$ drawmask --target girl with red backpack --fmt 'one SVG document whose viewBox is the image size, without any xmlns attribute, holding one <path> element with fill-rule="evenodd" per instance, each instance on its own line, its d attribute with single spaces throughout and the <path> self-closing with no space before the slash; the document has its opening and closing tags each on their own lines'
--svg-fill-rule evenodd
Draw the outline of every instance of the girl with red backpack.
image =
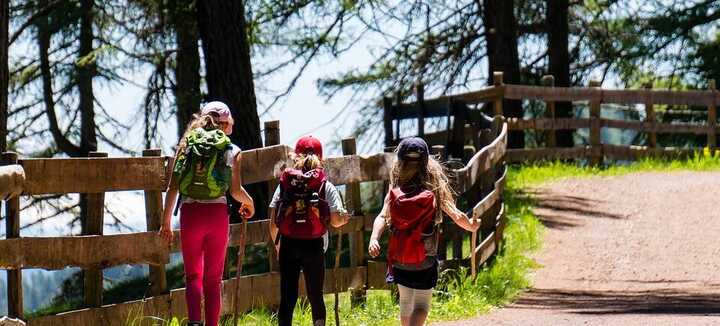
<svg viewBox="0 0 720 326">
<path fill-rule="evenodd" d="M 439 237 L 438 227 L 442 221 L 442 213 L 446 214 L 459 226 L 473 233 L 481 225 L 456 208 L 454 195 L 441 164 L 429 155 L 427 143 L 420 138 L 412 137 L 401 141 L 396 151 L 398 158 L 391 172 L 390 189 L 380 213 L 374 222 L 368 250 L 371 257 L 377 257 L 381 251 L 379 239 L 388 226 L 391 231 L 388 248 L 388 281 L 398 284 L 400 299 L 400 317 L 402 326 L 424 325 L 429 313 L 432 289 L 437 283 L 438 275 L 437 248 Z"/>
<path fill-rule="evenodd" d="M 307 136 L 298 140 L 292 157 L 293 167 L 284 169 L 280 177 L 280 183 L 275 192 L 269 207 L 271 216 L 270 233 L 276 244 L 279 260 L 281 280 L 281 299 L 278 316 L 280 326 L 292 326 L 292 318 L 298 295 L 298 282 L 301 269 L 304 275 L 307 295 L 311 306 L 314 326 L 325 326 L 326 310 L 323 298 L 325 263 L 324 253 L 327 246 L 327 233 L 329 224 L 337 229 L 347 223 L 349 218 L 345 211 L 341 196 L 335 186 L 326 179 L 323 167 L 322 145 L 319 140 L 311 136 Z"/>
<path fill-rule="evenodd" d="M 200 113 L 194 116 L 179 144 L 174 162 L 174 167 L 165 199 L 163 221 L 159 234 L 170 243 L 172 241 L 171 216 L 179 193 L 181 194 L 180 207 L 180 234 L 186 281 L 186 300 L 188 311 L 188 325 L 203 325 L 201 318 L 201 303 L 204 298 L 206 326 L 218 326 L 221 309 L 221 283 L 228 240 L 229 228 L 228 203 L 225 195 L 228 190 L 233 198 L 241 203 L 240 213 L 247 220 L 254 214 L 253 200 L 241 185 L 240 149 L 231 142 L 227 135 L 232 134 L 233 120 L 229 109 L 223 102 L 210 102 L 203 107 Z"/>
</svg>

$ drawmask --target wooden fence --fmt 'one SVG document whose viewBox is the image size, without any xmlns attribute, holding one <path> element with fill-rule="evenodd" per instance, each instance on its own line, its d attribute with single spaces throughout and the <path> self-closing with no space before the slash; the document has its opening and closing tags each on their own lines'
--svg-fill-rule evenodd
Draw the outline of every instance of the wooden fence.
<svg viewBox="0 0 720 326">
<path fill-rule="evenodd" d="M 448 130 L 426 135 L 430 141 L 456 147 L 476 141 L 478 127 L 482 122 L 481 111 L 500 116 L 503 111 L 503 100 L 543 101 L 545 105 L 545 116 L 530 119 L 516 118 L 507 119 L 509 131 L 535 131 L 547 134 L 544 148 L 508 148 L 507 159 L 508 163 L 541 160 L 568 159 L 587 159 L 590 164 L 600 164 L 604 159 L 617 160 L 634 160 L 649 156 L 689 156 L 702 148 L 661 147 L 658 143 L 658 134 L 688 134 L 706 136 L 706 146 L 712 150 L 717 149 L 717 105 L 720 101 L 720 94 L 715 87 L 715 80 L 710 80 L 708 90 L 667 91 L 648 88 L 634 90 L 612 89 L 601 89 L 599 82 L 591 82 L 589 87 L 553 87 L 552 76 L 543 77 L 546 86 L 529 86 L 504 84 L 501 71 L 494 74 L 494 85 L 476 91 L 428 100 L 423 98 L 424 92 L 415 92 L 416 102 L 402 103 L 397 95 L 396 100 L 385 98 L 385 140 L 388 145 L 395 143 L 399 137 L 399 121 L 405 119 L 418 119 L 418 134 L 424 134 L 424 118 L 448 116 Z M 704 123 L 670 122 L 659 122 L 656 106 L 690 106 L 707 108 L 707 118 Z M 601 109 L 603 104 L 643 104 L 646 116 L 643 121 L 631 121 L 602 118 Z M 637 131 L 645 134 L 647 140 L 645 146 L 603 144 L 601 138 L 602 128 L 611 128 Z M 554 133 L 558 130 L 573 130 L 588 129 L 588 144 L 572 147 L 557 147 Z M 556 116 L 555 107 L 556 102 L 570 102 L 576 104 L 587 104 L 589 108 L 589 118 L 561 118 Z M 662 110 L 676 115 L 690 110 Z M 486 104 L 490 105 L 478 105 L 476 109 L 471 109 L 469 105 Z M 450 124 L 451 115 L 454 123 Z"/>
<path fill-rule="evenodd" d="M 159 229 L 162 213 L 162 193 L 166 188 L 171 165 L 170 158 L 161 156 L 160 150 L 146 150 L 140 158 L 109 158 L 103 153 L 95 153 L 89 158 L 51 159 L 19 159 L 15 153 L 4 153 L 0 173 L 0 195 L 5 198 L 7 234 L 5 239 L 0 241 L 0 268 L 7 270 L 9 316 L 23 318 L 22 270 L 27 268 L 60 269 L 68 266 L 81 267 L 84 272 L 85 309 L 28 319 L 28 325 L 124 325 L 129 316 L 187 316 L 183 289 L 168 291 L 165 269 L 170 253 L 180 250 L 179 235 L 169 248 L 154 232 Z M 355 139 L 345 139 L 343 143 L 344 156 L 327 158 L 326 171 L 330 181 L 337 185 L 345 185 L 347 206 L 356 214 L 346 226 L 332 232 L 347 234 L 350 240 L 350 267 L 341 268 L 337 273 L 326 272 L 325 289 L 330 293 L 337 278 L 341 289 L 351 289 L 359 298 L 367 288 L 385 288 L 385 262 L 367 260 L 364 233 L 371 230 L 375 215 L 362 213 L 360 182 L 387 181 L 396 155 L 389 152 L 366 156 L 355 155 Z M 498 249 L 502 238 L 505 222 L 502 196 L 506 170 L 504 161 L 508 126 L 496 118 L 488 144 L 476 152 L 467 147 L 468 163 L 452 171 L 455 188 L 472 210 L 472 215 L 482 221 L 480 244 L 472 249 L 478 264 L 484 264 Z M 82 224 L 82 235 L 63 237 L 20 237 L 19 193 L 23 196 L 46 194 L 80 193 L 87 197 L 88 217 Z M 113 235 L 102 235 L 105 192 L 143 190 L 145 197 L 147 232 Z M 141 300 L 107 305 L 103 304 L 102 269 L 122 264 L 150 264 L 151 297 Z M 276 163 L 288 160 L 291 147 L 271 144 L 279 142 L 279 126 L 277 121 L 266 123 L 266 147 L 242 152 L 243 183 L 274 182 Z M 244 309 L 261 306 L 276 306 L 279 301 L 279 275 L 271 244 L 268 251 L 271 272 L 240 277 L 242 293 L 240 307 Z M 455 241 L 453 255 L 455 259 L 442 262 L 444 266 L 469 262 L 461 256 L 463 233 L 456 227 L 446 225 L 442 243 L 444 249 L 448 241 Z M 246 244 L 269 244 L 268 219 L 249 223 Z M 223 281 L 223 306 L 226 313 L 231 309 L 231 292 L 236 282 L 234 278 Z M 239 246 L 241 225 L 235 223 L 231 226 L 229 246 Z"/>
</svg>

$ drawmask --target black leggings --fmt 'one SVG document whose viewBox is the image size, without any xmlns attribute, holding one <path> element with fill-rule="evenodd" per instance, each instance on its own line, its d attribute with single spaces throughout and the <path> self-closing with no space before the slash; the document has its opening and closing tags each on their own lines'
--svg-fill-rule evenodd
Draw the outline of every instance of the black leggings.
<svg viewBox="0 0 720 326">
<path fill-rule="evenodd" d="M 323 298 L 323 291 L 325 264 L 322 238 L 307 240 L 294 239 L 283 237 L 281 241 L 279 257 L 281 280 L 281 299 L 278 316 L 280 326 L 291 326 L 293 313 L 298 297 L 298 284 L 300 271 L 303 269 L 307 294 L 312 310 L 312 316 L 315 325 L 324 325 L 326 317 L 326 310 Z"/>
</svg>

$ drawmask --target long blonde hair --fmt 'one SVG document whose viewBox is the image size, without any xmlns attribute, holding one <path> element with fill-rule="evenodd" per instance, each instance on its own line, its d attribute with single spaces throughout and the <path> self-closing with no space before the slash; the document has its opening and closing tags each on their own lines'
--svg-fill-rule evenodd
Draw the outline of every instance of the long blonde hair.
<svg viewBox="0 0 720 326">
<path fill-rule="evenodd" d="M 313 154 L 308 154 L 300 153 L 302 154 L 292 153 L 290 156 L 295 168 L 301 170 L 305 172 L 315 169 L 319 168 L 323 168 L 323 162 L 317 155 Z"/>
<path fill-rule="evenodd" d="M 194 130 L 198 128 L 202 128 L 210 130 L 213 129 L 218 129 L 220 126 L 216 119 L 218 118 L 215 114 L 211 114 L 206 115 L 196 114 L 193 115 L 193 120 L 191 120 L 179 142 L 176 154 L 176 158 L 179 153 L 185 152 L 187 145 L 187 138 L 190 133 Z"/>
<path fill-rule="evenodd" d="M 435 196 L 439 210 L 450 205 L 454 205 L 456 194 L 452 188 L 444 166 L 432 156 L 429 156 L 427 164 L 415 161 L 404 161 L 398 158 L 395 163 L 391 171 L 390 188 L 392 189 L 399 186 L 416 186 L 433 192 Z M 412 173 L 415 168 L 413 177 L 408 178 L 408 172 Z"/>
</svg>

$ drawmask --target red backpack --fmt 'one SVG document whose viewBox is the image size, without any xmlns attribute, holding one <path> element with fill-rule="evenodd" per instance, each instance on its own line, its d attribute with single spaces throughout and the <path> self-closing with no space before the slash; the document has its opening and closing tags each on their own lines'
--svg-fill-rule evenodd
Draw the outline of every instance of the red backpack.
<svg viewBox="0 0 720 326">
<path fill-rule="evenodd" d="M 325 198 L 325 187 L 326 177 L 322 169 L 314 169 L 306 172 L 296 169 L 285 169 L 280 178 L 280 204 L 278 208 L 275 221 L 281 235 L 291 238 L 300 239 L 314 239 L 322 237 L 327 231 L 327 226 L 330 215 L 329 206 Z"/>
<path fill-rule="evenodd" d="M 434 230 L 436 219 L 435 197 L 433 192 L 428 190 L 419 190 L 407 193 L 399 188 L 395 188 L 390 191 L 389 198 L 389 207 L 391 231 L 388 250 L 388 262 L 391 267 L 394 262 L 406 265 L 420 265 L 426 258 L 426 246 L 425 241 L 428 236 L 438 236 L 437 230 Z"/>
</svg>

